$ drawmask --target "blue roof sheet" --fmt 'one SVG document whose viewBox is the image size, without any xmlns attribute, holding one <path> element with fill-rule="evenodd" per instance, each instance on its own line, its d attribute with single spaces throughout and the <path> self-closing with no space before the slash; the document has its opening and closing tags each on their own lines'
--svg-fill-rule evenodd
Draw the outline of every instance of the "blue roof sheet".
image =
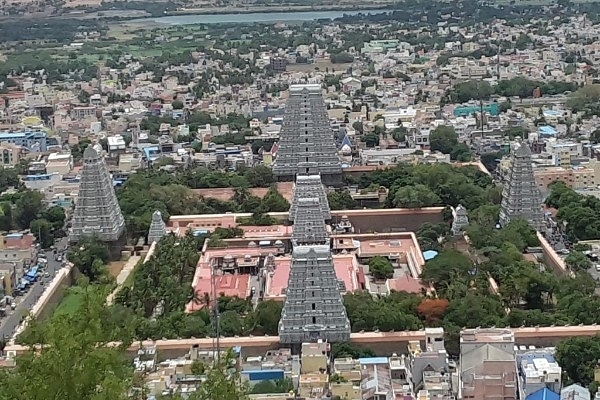
<svg viewBox="0 0 600 400">
<path fill-rule="evenodd" d="M 538 128 L 538 132 L 543 135 L 554 135 L 558 132 L 551 126 L 541 126 L 539 127 Z"/>
<path fill-rule="evenodd" d="M 371 357 L 367 358 L 361 358 L 360 357 L 359 362 L 362 366 L 363 365 L 385 364 L 388 363 L 388 358 L 386 357 Z"/>
<path fill-rule="evenodd" d="M 560 400 L 560 396 L 547 388 L 543 388 L 526 397 L 526 400 Z"/>
</svg>

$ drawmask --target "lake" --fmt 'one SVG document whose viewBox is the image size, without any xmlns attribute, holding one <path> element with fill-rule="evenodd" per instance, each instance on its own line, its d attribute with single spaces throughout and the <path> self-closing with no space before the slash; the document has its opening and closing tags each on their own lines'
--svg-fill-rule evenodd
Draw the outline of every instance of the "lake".
<svg viewBox="0 0 600 400">
<path fill-rule="evenodd" d="M 258 13 L 220 14 L 185 15 L 137 19 L 126 22 L 129 23 L 156 23 L 174 25 L 207 24 L 236 23 L 271 23 L 295 21 L 311 21 L 321 19 L 333 19 L 341 17 L 345 15 L 370 14 L 379 14 L 393 11 L 391 10 L 377 9 L 375 10 L 356 10 L 322 11 L 290 12 Z"/>
</svg>

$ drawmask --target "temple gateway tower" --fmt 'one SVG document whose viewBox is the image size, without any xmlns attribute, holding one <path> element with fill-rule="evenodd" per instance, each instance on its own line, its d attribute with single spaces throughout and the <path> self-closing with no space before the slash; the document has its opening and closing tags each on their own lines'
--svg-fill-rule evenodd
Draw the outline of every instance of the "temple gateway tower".
<svg viewBox="0 0 600 400">
<path fill-rule="evenodd" d="M 166 226 L 162 218 L 161 212 L 157 210 L 153 213 L 152 217 L 152 221 L 149 229 L 147 241 L 148 245 L 152 245 L 153 242 L 159 242 L 161 238 L 167 234 Z"/>
<path fill-rule="evenodd" d="M 84 150 L 80 185 L 72 220 L 72 226 L 69 232 L 69 242 L 75 243 L 85 236 L 96 236 L 102 241 L 108 244 L 114 244 L 117 246 L 109 246 L 111 254 L 120 252 L 120 243 L 124 237 L 125 229 L 125 222 L 113 188 L 112 180 L 101 155 L 90 145 Z"/>
<path fill-rule="evenodd" d="M 323 183 L 327 185 L 338 186 L 342 183 L 342 173 L 341 164 L 337 154 L 333 132 L 330 126 L 328 115 L 319 84 L 305 84 L 301 85 L 291 85 L 289 89 L 289 96 L 286 105 L 280 137 L 279 147 L 273 167 L 273 172 L 279 181 L 294 181 L 298 174 L 307 175 L 313 175 L 320 174 Z"/>
<path fill-rule="evenodd" d="M 350 325 L 342 299 L 343 286 L 337 278 L 334 267 L 329 235 L 324 219 L 329 216 L 329 208 L 322 184 L 316 182 L 314 177 L 302 182 L 302 177 L 298 177 L 289 219 L 294 221 L 292 237 L 292 261 L 285 301 L 279 325 L 280 340 L 283 344 L 296 345 L 306 342 L 321 340 L 332 342 L 348 341 L 350 337 Z"/>
<path fill-rule="evenodd" d="M 540 191 L 535 182 L 532 165 L 531 152 L 529 147 L 525 142 L 521 142 L 518 148 L 513 151 L 510 167 L 504 186 L 502 196 L 501 209 L 499 218 L 501 226 L 506 226 L 512 219 L 521 218 L 527 221 L 535 230 L 542 231 L 544 224 L 542 210 L 542 199 Z"/>
</svg>

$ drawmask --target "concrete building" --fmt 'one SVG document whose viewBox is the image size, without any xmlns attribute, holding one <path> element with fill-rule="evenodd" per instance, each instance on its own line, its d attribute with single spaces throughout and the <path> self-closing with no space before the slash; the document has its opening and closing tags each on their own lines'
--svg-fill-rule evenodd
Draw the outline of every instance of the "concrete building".
<svg viewBox="0 0 600 400">
<path fill-rule="evenodd" d="M 521 218 L 529 222 L 534 229 L 541 230 L 543 226 L 542 201 L 541 194 L 535 182 L 532 165 L 530 148 L 525 142 L 521 142 L 518 148 L 514 150 L 508 174 L 504 183 L 500 215 L 500 224 L 503 226 L 507 225 L 512 219 Z"/>
<path fill-rule="evenodd" d="M 444 332 L 443 328 L 425 328 L 425 348 L 423 349 L 419 341 L 410 341 L 408 347 L 409 356 L 408 358 L 411 370 L 412 380 L 415 390 L 425 389 L 426 390 L 434 388 L 427 386 L 428 381 L 432 381 L 433 375 L 438 375 L 438 382 L 443 375 L 448 375 L 448 355 L 445 348 L 444 341 Z M 449 395 L 451 387 L 449 381 L 448 383 L 441 394 Z"/>
<path fill-rule="evenodd" d="M 292 85 L 289 89 L 289 96 L 286 106 L 280 137 L 279 146 L 273 168 L 274 175 L 281 181 L 293 181 L 299 173 L 311 175 L 320 174 L 323 182 L 328 185 L 339 185 L 342 181 L 341 163 L 338 157 L 333 135 L 324 101 L 321 92 L 321 86 L 317 84 L 309 84 L 305 85 Z"/>
<path fill-rule="evenodd" d="M 576 384 L 572 384 L 563 388 L 560 392 L 560 400 L 591 400 L 591 395 L 588 389 Z"/>
<path fill-rule="evenodd" d="M 21 147 L 15 144 L 4 142 L 6 143 L 0 143 L 0 152 L 1 156 L 0 161 L 1 165 L 6 168 L 9 167 L 14 167 L 19 164 L 21 157 L 22 151 Z"/>
<path fill-rule="evenodd" d="M 114 136 L 108 136 L 107 141 L 108 153 L 112 155 L 115 154 L 121 153 L 125 153 L 126 149 L 126 143 L 122 135 L 116 135 Z"/>
<path fill-rule="evenodd" d="M 78 194 L 72 221 L 72 227 L 69 233 L 69 242 L 78 242 L 82 237 L 95 235 L 104 242 L 118 242 L 123 236 L 125 229 L 125 222 L 114 191 L 112 181 L 103 159 L 90 144 L 84 152 L 83 156 L 84 162 Z"/>
<path fill-rule="evenodd" d="M 46 163 L 46 173 L 51 174 L 68 175 L 73 168 L 73 158 L 71 154 L 52 153 L 48 155 Z"/>
<path fill-rule="evenodd" d="M 562 385 L 561 379 L 562 369 L 555 360 L 552 352 L 544 350 L 538 350 L 519 354 L 516 356 L 519 381 L 519 391 L 521 399 L 526 399 L 530 395 L 544 388 L 548 389 L 555 393 L 559 393 Z"/>
<path fill-rule="evenodd" d="M 509 329 L 483 328 L 462 330 L 460 340 L 460 373 L 459 377 L 460 385 L 459 397 L 466 400 L 490 400 L 494 399 L 517 400 L 517 377 L 515 361 L 514 340 L 514 334 Z"/>
<path fill-rule="evenodd" d="M 47 136 L 46 132 L 39 130 L 24 130 L 26 131 L 14 132 L 0 132 L 0 143 L 10 143 L 24 148 L 32 152 L 43 152 L 47 151 Z"/>
<path fill-rule="evenodd" d="M 284 72 L 286 71 L 288 62 L 286 58 L 278 57 L 271 57 L 270 60 L 270 66 L 272 71 L 278 73 Z"/>
<path fill-rule="evenodd" d="M 36 251 L 35 250 L 35 237 L 29 233 L 8 233 L 2 237 L 2 241 L 0 243 L 0 262 L 17 263 L 21 265 L 30 263 L 34 260 Z"/>
</svg>

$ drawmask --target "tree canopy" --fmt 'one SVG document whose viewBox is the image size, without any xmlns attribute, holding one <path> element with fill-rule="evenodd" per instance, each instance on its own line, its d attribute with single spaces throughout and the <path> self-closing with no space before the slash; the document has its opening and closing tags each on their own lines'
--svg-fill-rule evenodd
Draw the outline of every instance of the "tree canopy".
<svg viewBox="0 0 600 400">
<path fill-rule="evenodd" d="M 122 347 L 107 347 L 107 341 L 111 339 L 107 334 L 106 312 L 103 295 L 91 289 L 84 292 L 83 300 L 76 313 L 63 315 L 52 319 L 47 324 L 38 324 L 33 328 L 36 332 L 35 337 L 48 346 L 38 350 L 33 347 L 17 359 L 16 369 L 0 369 L 0 381 L 2 385 L 0 392 L 0 400 L 23 400 L 57 398 L 103 400 L 128 400 L 127 393 L 133 377 L 133 368 L 127 364 Z M 123 332 L 117 336 L 127 337 L 126 328 L 114 328 Z"/>
<path fill-rule="evenodd" d="M 546 204 L 550 207 L 558 209 L 557 218 L 562 222 L 566 222 L 566 231 L 572 241 L 585 240 L 600 239 L 600 199 L 592 196 L 583 195 L 576 192 L 568 187 L 562 182 L 555 182 L 549 186 L 550 192 L 546 200 Z"/>
</svg>

